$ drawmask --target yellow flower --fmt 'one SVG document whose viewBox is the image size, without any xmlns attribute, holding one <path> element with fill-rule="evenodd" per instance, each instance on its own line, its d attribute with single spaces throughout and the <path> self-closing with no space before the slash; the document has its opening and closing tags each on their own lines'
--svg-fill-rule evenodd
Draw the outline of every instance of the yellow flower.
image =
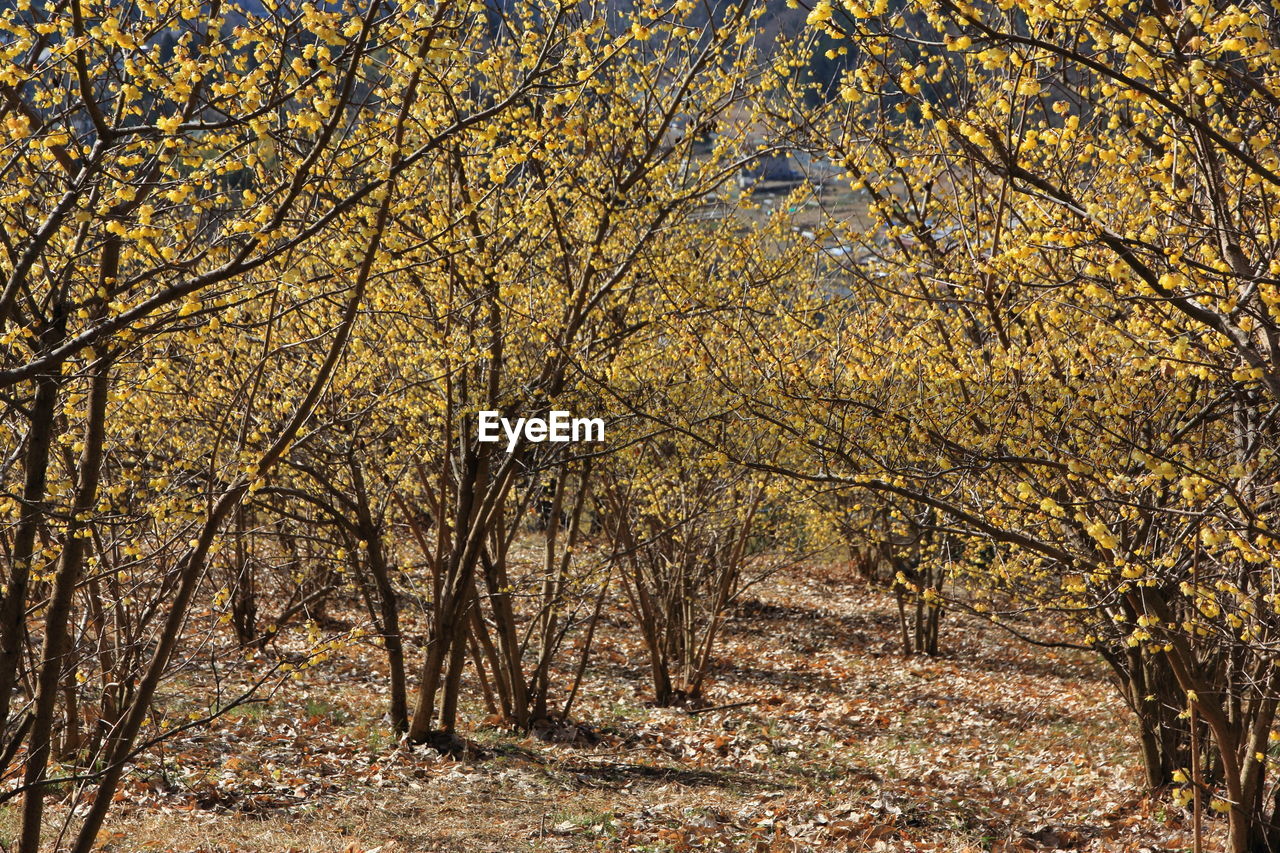
<svg viewBox="0 0 1280 853">
<path fill-rule="evenodd" d="M 162 132 L 168 135 L 172 135 L 176 134 L 182 122 L 182 116 L 174 115 L 160 118 L 156 120 L 156 127 Z"/>
</svg>

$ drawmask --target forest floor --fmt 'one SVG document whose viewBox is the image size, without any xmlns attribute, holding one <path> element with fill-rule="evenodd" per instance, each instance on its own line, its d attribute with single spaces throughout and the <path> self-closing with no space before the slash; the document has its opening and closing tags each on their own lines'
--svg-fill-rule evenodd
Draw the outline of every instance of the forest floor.
<svg viewBox="0 0 1280 853">
<path fill-rule="evenodd" d="M 1086 655 L 1033 648 L 975 620 L 947 617 L 940 658 L 904 658 L 898 653 L 896 610 L 890 595 L 814 570 L 794 570 L 753 587 L 740 604 L 718 648 L 710 702 L 734 707 L 696 713 L 648 706 L 649 683 L 637 637 L 619 611 L 606 616 L 589 676 L 573 715 L 591 735 L 564 743 L 511 733 L 485 722 L 481 703 L 464 709 L 465 737 L 479 748 L 464 760 L 398 745 L 387 733 L 385 680 L 377 649 L 356 647 L 305 673 L 266 701 L 237 709 L 208 728 L 178 735 L 126 782 L 102 838 L 107 850 L 411 853 L 418 851 L 801 851 L 814 850 L 979 851 L 1077 850 L 1154 852 L 1190 850 L 1189 818 L 1164 798 L 1143 792 L 1129 716 L 1099 666 Z"/>
</svg>

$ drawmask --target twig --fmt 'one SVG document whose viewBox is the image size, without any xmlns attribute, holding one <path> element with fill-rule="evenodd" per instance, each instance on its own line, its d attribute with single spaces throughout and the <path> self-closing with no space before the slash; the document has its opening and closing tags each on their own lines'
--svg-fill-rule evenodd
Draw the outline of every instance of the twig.
<svg viewBox="0 0 1280 853">
<path fill-rule="evenodd" d="M 715 711 L 733 709 L 758 704 L 760 700 L 748 700 L 738 702 L 703 708 L 689 709 L 685 712 L 690 715 L 700 714 Z"/>
</svg>

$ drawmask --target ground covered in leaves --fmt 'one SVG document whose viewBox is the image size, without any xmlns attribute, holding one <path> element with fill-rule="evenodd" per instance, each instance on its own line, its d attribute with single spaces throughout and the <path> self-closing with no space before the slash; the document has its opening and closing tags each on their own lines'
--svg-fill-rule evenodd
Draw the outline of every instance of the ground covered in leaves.
<svg viewBox="0 0 1280 853">
<path fill-rule="evenodd" d="M 476 749 L 462 760 L 400 745 L 386 733 L 384 671 L 377 649 L 355 645 L 273 692 L 268 701 L 242 706 L 205 729 L 181 733 L 139 766 L 124 787 L 103 838 L 108 850 L 241 851 L 476 851 L 740 851 L 873 850 L 898 851 L 1189 850 L 1189 818 L 1163 798 L 1143 792 L 1127 715 L 1101 669 L 1087 656 L 1032 648 L 982 623 L 948 616 L 940 659 L 902 658 L 895 643 L 897 614 L 891 597 L 835 574 L 798 569 L 751 588 L 722 638 L 709 701 L 724 706 L 695 712 L 649 707 L 647 675 L 637 637 L 620 611 L 608 614 L 575 717 L 582 725 L 520 736 L 485 722 L 471 722 L 463 733 Z M 466 709 L 468 720 L 484 721 L 480 705 Z"/>
</svg>

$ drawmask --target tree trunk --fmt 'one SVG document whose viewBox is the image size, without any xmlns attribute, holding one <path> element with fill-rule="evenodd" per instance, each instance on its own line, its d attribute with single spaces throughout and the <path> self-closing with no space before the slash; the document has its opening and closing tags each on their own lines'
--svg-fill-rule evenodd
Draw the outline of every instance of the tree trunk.
<svg viewBox="0 0 1280 853">
<path fill-rule="evenodd" d="M 364 478 L 359 463 L 351 456 L 349 463 L 355 496 L 358 519 L 357 526 L 358 535 L 365 543 L 368 567 L 374 580 L 377 593 L 383 644 L 388 662 L 391 689 L 390 714 L 393 729 L 397 732 L 405 732 L 408 726 L 407 696 L 403 644 L 399 621 L 398 603 L 385 555 L 381 524 L 374 519 Z"/>
<path fill-rule="evenodd" d="M 22 509 L 16 529 L 7 588 L 0 605 L 0 732 L 8 729 L 11 699 L 17 681 L 17 673 L 22 654 L 28 588 L 37 534 L 44 521 L 44 502 L 51 445 L 54 434 L 55 411 L 62 381 L 60 372 L 41 376 L 36 379 L 36 393 L 32 408 L 24 463 L 25 475 L 22 498 Z M 55 320 L 47 335 L 46 349 L 62 338 L 65 321 L 61 305 L 55 307 Z"/>
<path fill-rule="evenodd" d="M 110 379 L 108 361 L 104 358 L 97 363 L 90 391 L 83 450 L 78 467 L 78 481 L 61 561 L 56 574 L 46 616 L 44 650 L 38 678 L 35 709 L 23 782 L 27 789 L 24 797 L 20 853 L 39 853 L 45 790 L 44 781 L 50 752 L 52 723 L 58 694 L 62 686 L 66 655 L 69 650 L 67 630 L 74 592 L 80 576 L 88 541 L 86 523 L 95 507 L 102 463 L 106 409 Z"/>
</svg>

